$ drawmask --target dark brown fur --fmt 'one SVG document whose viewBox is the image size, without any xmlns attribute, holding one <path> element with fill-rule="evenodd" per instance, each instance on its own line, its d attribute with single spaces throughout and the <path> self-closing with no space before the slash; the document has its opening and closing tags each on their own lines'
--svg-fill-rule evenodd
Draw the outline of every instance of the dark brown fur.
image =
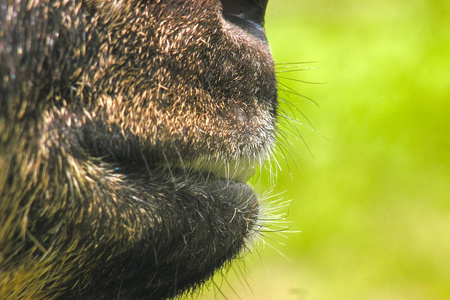
<svg viewBox="0 0 450 300">
<path fill-rule="evenodd" d="M 164 299 L 179 295 L 200 285 L 227 262 L 238 256 L 247 241 L 257 233 L 258 199 L 249 186 L 236 180 L 217 177 L 208 171 L 234 164 L 248 166 L 263 160 L 270 150 L 274 139 L 276 110 L 276 84 L 272 59 L 266 42 L 222 18 L 221 2 L 216 0 L 169 1 L 31 0 L 0 0 L 0 299 Z"/>
</svg>

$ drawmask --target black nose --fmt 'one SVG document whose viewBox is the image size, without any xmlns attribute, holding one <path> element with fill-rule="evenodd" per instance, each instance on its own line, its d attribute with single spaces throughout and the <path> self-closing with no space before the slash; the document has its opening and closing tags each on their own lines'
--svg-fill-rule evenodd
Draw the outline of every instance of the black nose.
<svg viewBox="0 0 450 300">
<path fill-rule="evenodd" d="M 267 4 L 269 0 L 221 0 L 222 5 L 223 9 L 223 15 L 225 19 L 238 26 L 257 37 L 265 41 L 266 38 L 263 26 L 264 26 L 264 17 Z"/>
</svg>

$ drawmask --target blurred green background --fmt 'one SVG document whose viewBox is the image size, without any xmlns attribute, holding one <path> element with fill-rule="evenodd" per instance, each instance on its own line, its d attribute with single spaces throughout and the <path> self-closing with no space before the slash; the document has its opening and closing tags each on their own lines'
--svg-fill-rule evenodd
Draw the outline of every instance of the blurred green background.
<svg viewBox="0 0 450 300">
<path fill-rule="evenodd" d="M 290 227 L 284 232 L 267 234 L 244 260 L 235 264 L 225 278 L 219 275 L 200 299 L 285 300 L 298 299 L 323 300 L 346 299 L 420 300 L 450 299 L 450 5 L 450 1 L 386 0 L 359 1 L 353 0 L 330 1 L 324 0 L 270 0 L 266 19 L 267 33 L 276 63 L 293 63 L 278 66 L 282 106 L 288 115 L 298 121 L 294 129 L 284 120 L 280 127 L 288 137 L 281 139 L 277 159 L 280 166 L 276 180 L 265 171 L 255 184 L 260 191 L 271 189 L 268 206 L 274 208 L 283 204 L 277 200 L 293 200 L 288 208 L 281 208 L 278 214 L 286 216 L 287 225 L 276 219 L 268 230 Z M 292 93 L 290 89 L 315 101 L 318 105 Z"/>
</svg>

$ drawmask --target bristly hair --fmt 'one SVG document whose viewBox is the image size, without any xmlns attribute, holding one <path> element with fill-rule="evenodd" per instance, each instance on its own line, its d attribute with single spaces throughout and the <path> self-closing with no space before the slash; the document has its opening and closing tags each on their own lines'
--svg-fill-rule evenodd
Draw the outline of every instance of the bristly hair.
<svg viewBox="0 0 450 300">
<path fill-rule="evenodd" d="M 247 267 L 246 261 L 248 253 L 258 254 L 266 248 L 270 248 L 286 260 L 291 261 L 289 257 L 283 253 L 283 247 L 288 240 L 290 235 L 299 233 L 302 231 L 291 230 L 291 225 L 295 222 L 289 219 L 289 211 L 290 203 L 296 199 L 285 199 L 285 191 L 276 193 L 277 178 L 278 172 L 285 172 L 282 167 L 286 166 L 292 180 L 294 180 L 291 170 L 291 164 L 294 164 L 295 168 L 301 168 L 297 161 L 298 155 L 303 155 L 300 149 L 293 144 L 292 140 L 301 141 L 309 155 L 314 156 L 302 134 L 303 129 L 319 134 L 313 124 L 301 109 L 302 104 L 320 107 L 316 101 L 291 87 L 293 82 L 304 84 L 323 84 L 319 82 L 312 82 L 298 79 L 298 72 L 317 70 L 316 62 L 300 62 L 298 63 L 286 63 L 276 64 L 278 87 L 279 106 L 277 136 L 276 146 L 271 151 L 266 161 L 261 163 L 251 181 L 258 190 L 264 190 L 259 198 L 259 215 L 257 223 L 258 229 L 248 236 L 245 248 L 240 257 L 231 264 L 228 264 L 200 290 L 191 297 L 195 299 L 205 293 L 209 295 L 213 293 L 216 299 L 228 299 L 231 293 L 236 299 L 245 299 L 245 296 L 239 294 L 236 287 L 236 280 L 246 290 L 253 292 L 248 280 L 252 272 Z M 234 273 L 235 280 L 229 281 L 227 276 L 230 272 Z M 291 97 L 298 98 L 292 102 Z"/>
</svg>

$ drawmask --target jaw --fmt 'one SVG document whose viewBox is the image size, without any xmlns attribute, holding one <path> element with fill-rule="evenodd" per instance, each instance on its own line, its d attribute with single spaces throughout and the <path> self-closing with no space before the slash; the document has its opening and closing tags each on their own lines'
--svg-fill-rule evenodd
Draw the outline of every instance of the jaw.
<svg viewBox="0 0 450 300">
<path fill-rule="evenodd" d="M 174 296 L 184 291 L 188 287 L 197 286 L 207 280 L 219 269 L 240 255 L 247 242 L 258 234 L 258 199 L 250 187 L 244 183 L 218 178 L 211 174 L 189 172 L 173 169 L 169 173 L 167 169 L 150 173 L 143 169 L 125 170 L 115 168 L 115 172 L 101 179 L 102 185 L 110 185 L 115 191 L 115 197 L 108 199 L 108 195 L 98 195 L 97 201 L 102 202 L 101 212 L 84 215 L 81 224 L 82 232 L 73 231 L 76 236 L 82 237 L 79 242 L 87 259 L 82 261 L 103 261 L 90 275 L 88 287 L 81 292 L 86 299 L 109 296 L 124 299 L 161 299 Z M 105 285 L 104 275 L 113 274 L 112 280 Z M 74 274 L 82 272 L 87 266 L 79 265 Z M 105 261 L 100 258 L 105 255 L 105 249 L 109 258 Z M 109 286 L 122 288 L 118 290 Z M 105 170 L 105 164 L 101 168 Z"/>
<path fill-rule="evenodd" d="M 248 242 L 258 235 L 258 198 L 250 187 L 231 175 L 223 176 L 219 174 L 220 166 L 216 165 L 215 174 L 201 168 L 153 167 L 148 157 L 142 156 L 138 162 L 105 156 L 94 156 L 86 149 L 95 149 L 94 145 L 86 142 L 77 123 L 86 118 L 78 117 L 74 121 L 72 113 L 64 109 L 48 114 L 45 123 L 45 138 L 39 141 L 38 159 L 58 162 L 62 170 L 43 168 L 37 171 L 39 178 L 51 178 L 45 183 L 40 183 L 32 192 L 34 198 L 27 198 L 29 210 L 22 220 L 27 223 L 25 236 L 32 236 L 44 251 L 36 250 L 34 243 L 25 244 L 19 251 L 31 256 L 36 264 L 28 270 L 40 269 L 53 271 L 37 272 L 34 280 L 47 282 L 58 289 L 49 289 L 60 299 L 164 299 L 178 295 L 205 282 L 219 269 L 240 255 Z M 242 162 L 240 167 L 251 166 Z M 236 167 L 236 173 L 244 170 Z"/>
<path fill-rule="evenodd" d="M 28 198 L 30 208 L 22 221 L 27 223 L 27 236 L 32 236 L 43 251 L 36 250 L 34 243 L 25 244 L 18 252 L 34 257 L 34 265 L 29 272 L 36 269 L 53 270 L 39 273 L 33 279 L 46 282 L 52 285 L 52 295 L 60 299 L 164 299 L 178 295 L 205 282 L 219 269 L 241 254 L 247 242 L 258 234 L 258 198 L 249 186 L 244 183 L 216 176 L 210 173 L 173 168 L 149 169 L 143 164 L 112 162 L 90 156 L 65 127 L 57 122 L 51 122 L 50 132 L 55 133 L 43 144 L 54 145 L 56 136 L 67 135 L 54 147 L 47 148 L 39 155 L 49 154 L 51 160 L 59 161 L 66 172 L 44 169 L 39 170 L 39 176 L 52 179 L 33 191 L 34 199 Z"/>
</svg>

